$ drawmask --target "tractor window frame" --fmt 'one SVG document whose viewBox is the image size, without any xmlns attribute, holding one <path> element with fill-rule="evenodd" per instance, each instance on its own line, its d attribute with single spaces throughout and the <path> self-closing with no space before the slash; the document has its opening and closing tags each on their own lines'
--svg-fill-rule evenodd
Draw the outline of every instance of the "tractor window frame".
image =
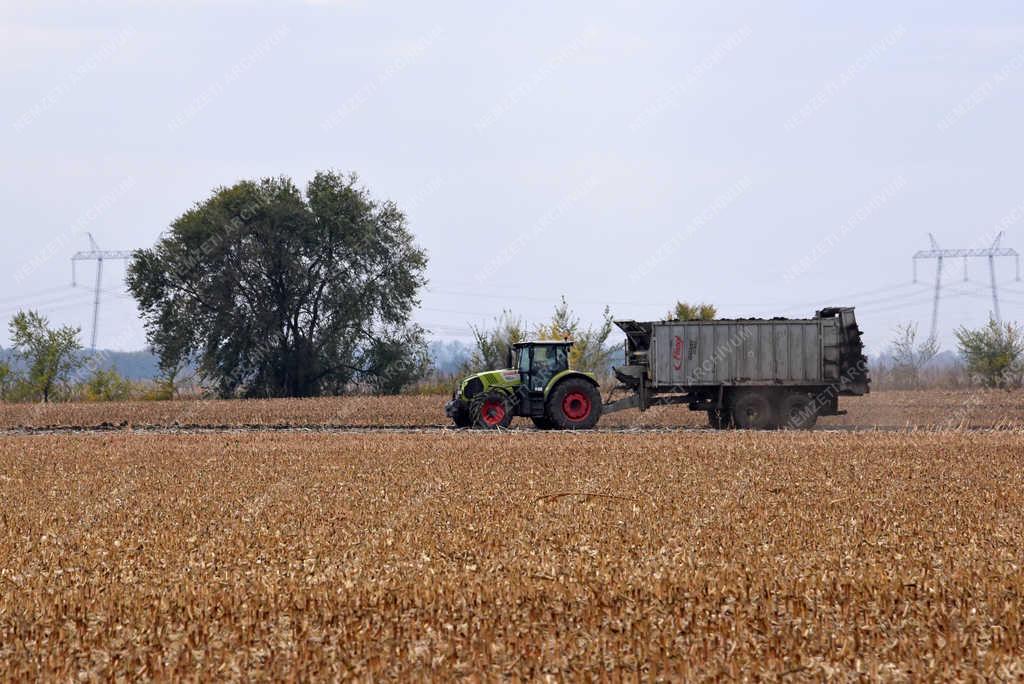
<svg viewBox="0 0 1024 684">
<path fill-rule="evenodd" d="M 532 348 L 528 346 L 525 346 L 518 349 L 518 352 L 516 358 L 517 369 L 522 373 L 529 373 L 532 367 Z"/>
<path fill-rule="evenodd" d="M 564 346 L 557 346 L 555 349 L 555 357 L 557 372 L 561 372 L 569 369 L 568 354 L 568 349 Z"/>
</svg>

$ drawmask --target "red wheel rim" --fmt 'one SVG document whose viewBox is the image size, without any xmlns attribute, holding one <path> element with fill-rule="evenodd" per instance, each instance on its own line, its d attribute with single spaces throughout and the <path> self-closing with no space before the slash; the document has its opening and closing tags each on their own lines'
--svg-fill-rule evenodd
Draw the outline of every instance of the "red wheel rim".
<svg viewBox="0 0 1024 684">
<path fill-rule="evenodd" d="M 575 421 L 579 421 L 588 417 L 591 411 L 591 402 L 588 396 L 581 392 L 571 392 L 565 396 L 563 400 L 562 409 L 565 416 L 571 420 Z"/>
<path fill-rule="evenodd" d="M 503 402 L 491 399 L 484 402 L 481 411 L 481 418 L 486 425 L 492 427 L 500 424 L 505 417 L 506 413 Z"/>
</svg>

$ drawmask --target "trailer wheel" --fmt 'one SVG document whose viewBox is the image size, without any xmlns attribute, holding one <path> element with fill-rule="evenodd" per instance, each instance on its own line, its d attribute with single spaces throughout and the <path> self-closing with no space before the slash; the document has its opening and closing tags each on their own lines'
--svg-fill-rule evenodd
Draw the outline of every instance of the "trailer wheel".
<svg viewBox="0 0 1024 684">
<path fill-rule="evenodd" d="M 485 429 L 507 428 L 511 423 L 513 416 L 512 406 L 508 398 L 503 392 L 492 391 L 476 395 L 472 401 L 470 411 L 473 427 Z"/>
<path fill-rule="evenodd" d="M 772 429 L 777 426 L 776 418 L 772 403 L 764 393 L 756 391 L 746 391 L 738 394 L 733 407 L 733 418 L 737 427 L 741 429 L 758 430 Z"/>
<path fill-rule="evenodd" d="M 783 400 L 781 410 L 781 420 L 783 429 L 805 430 L 813 428 L 817 421 L 818 413 L 815 403 L 811 398 L 804 394 L 794 392 L 787 395 Z"/>
<path fill-rule="evenodd" d="M 533 423 L 538 430 L 549 430 L 556 429 L 557 425 L 553 421 L 546 417 L 533 417 L 532 420 Z"/>
<path fill-rule="evenodd" d="M 601 397 L 596 387 L 591 383 L 578 378 L 569 378 L 559 383 L 550 393 L 547 401 L 546 416 L 558 429 L 576 430 L 591 429 L 597 424 L 602 412 Z"/>
<path fill-rule="evenodd" d="M 709 427 L 718 430 L 731 428 L 733 424 L 732 416 L 728 409 L 711 409 L 707 411 Z"/>
</svg>

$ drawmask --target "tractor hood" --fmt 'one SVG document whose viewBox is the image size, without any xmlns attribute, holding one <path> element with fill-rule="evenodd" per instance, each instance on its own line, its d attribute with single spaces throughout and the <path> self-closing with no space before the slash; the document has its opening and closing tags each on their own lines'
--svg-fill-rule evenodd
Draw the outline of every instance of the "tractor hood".
<svg viewBox="0 0 1024 684">
<path fill-rule="evenodd" d="M 521 384 L 521 377 L 518 369 L 500 369 L 481 372 L 464 378 L 456 391 L 456 398 L 470 399 L 477 394 L 497 388 L 510 389 L 517 387 Z"/>
</svg>

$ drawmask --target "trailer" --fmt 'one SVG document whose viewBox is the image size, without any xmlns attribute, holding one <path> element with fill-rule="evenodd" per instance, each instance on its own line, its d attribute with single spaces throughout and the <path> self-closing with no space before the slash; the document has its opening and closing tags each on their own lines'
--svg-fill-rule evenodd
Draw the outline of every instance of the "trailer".
<svg viewBox="0 0 1024 684">
<path fill-rule="evenodd" d="M 652 322 L 616 321 L 616 325 L 626 334 L 624 365 L 613 369 L 620 384 L 616 389 L 628 391 L 631 396 L 603 405 L 603 413 L 635 408 L 644 411 L 653 406 L 685 404 L 693 411 L 705 411 L 713 428 L 767 429 L 812 427 L 819 416 L 844 415 L 839 408 L 840 396 L 860 396 L 870 392 L 870 380 L 859 329 L 853 307 L 824 308 L 808 319 L 776 319 L 702 320 Z"/>
</svg>

